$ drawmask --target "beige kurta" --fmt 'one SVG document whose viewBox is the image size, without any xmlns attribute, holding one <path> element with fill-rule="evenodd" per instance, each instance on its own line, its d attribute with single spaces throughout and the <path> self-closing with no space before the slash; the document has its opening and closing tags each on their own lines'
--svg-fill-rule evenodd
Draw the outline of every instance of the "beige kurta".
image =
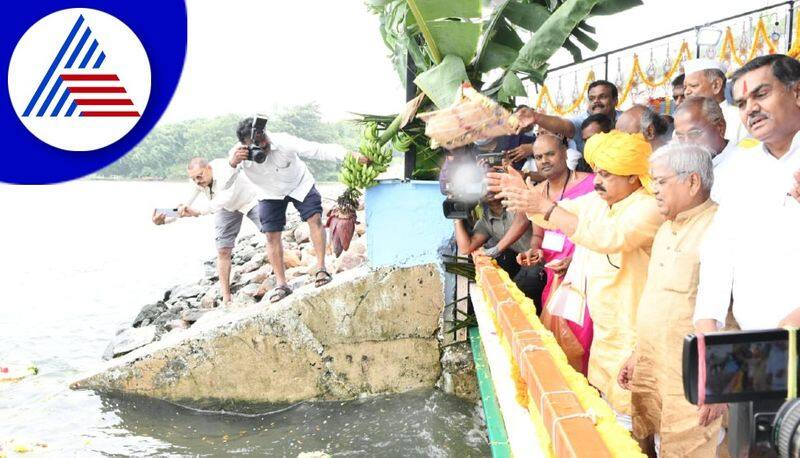
<svg viewBox="0 0 800 458">
<path fill-rule="evenodd" d="M 621 414 L 630 415 L 630 392 L 622 389 L 616 381 L 620 369 L 632 352 L 635 344 L 635 327 L 638 303 L 647 278 L 647 268 L 652 240 L 664 219 L 658 212 L 655 199 L 642 188 L 611 207 L 595 192 L 567 201 L 560 202 L 559 206 L 578 216 L 577 229 L 570 239 L 576 244 L 587 248 L 586 258 L 586 291 L 587 301 L 594 326 L 594 337 L 590 352 L 588 379 L 591 384 L 601 391 L 614 409 Z"/>
<path fill-rule="evenodd" d="M 674 221 L 667 221 L 659 229 L 653 243 L 647 283 L 638 309 L 637 328 L 636 364 L 632 384 L 633 423 L 635 437 L 642 438 L 657 433 L 661 436 L 661 457 L 713 457 L 717 448 L 721 426 L 720 417 L 707 427 L 698 427 L 698 408 L 684 399 L 682 377 L 682 352 L 684 336 L 694 332 L 693 317 L 699 279 L 699 247 L 717 210 L 717 204 L 709 200 L 702 204 L 678 215 Z"/>
</svg>

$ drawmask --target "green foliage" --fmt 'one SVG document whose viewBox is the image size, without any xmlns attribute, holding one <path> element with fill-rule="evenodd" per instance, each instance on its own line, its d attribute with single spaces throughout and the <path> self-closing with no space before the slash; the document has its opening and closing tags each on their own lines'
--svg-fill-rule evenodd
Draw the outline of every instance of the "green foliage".
<svg viewBox="0 0 800 458">
<path fill-rule="evenodd" d="M 238 122 L 247 115 L 230 114 L 208 119 L 195 119 L 156 127 L 132 152 L 95 174 L 100 177 L 114 177 L 130 179 L 149 178 L 186 179 L 186 165 L 192 157 L 200 156 L 208 159 L 223 158 L 237 141 L 235 133 Z M 345 121 L 332 123 L 323 121 L 318 106 L 312 103 L 287 107 L 271 117 L 266 130 L 274 132 L 285 132 L 308 140 L 325 143 L 338 143 L 351 150 L 356 150 L 358 139 L 358 128 L 352 123 Z M 333 162 L 306 160 L 306 163 L 317 181 L 336 181 L 339 165 Z"/>
</svg>

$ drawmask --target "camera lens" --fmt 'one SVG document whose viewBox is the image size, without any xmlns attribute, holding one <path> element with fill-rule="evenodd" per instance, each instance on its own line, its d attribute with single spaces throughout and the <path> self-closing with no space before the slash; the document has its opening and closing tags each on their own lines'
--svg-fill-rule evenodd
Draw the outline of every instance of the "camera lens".
<svg viewBox="0 0 800 458">
<path fill-rule="evenodd" d="M 793 399 L 784 403 L 777 413 L 773 424 L 772 439 L 773 446 L 777 449 L 779 456 L 784 457 L 794 457 L 800 455 L 800 434 L 797 429 L 800 425 L 800 399 Z"/>
</svg>

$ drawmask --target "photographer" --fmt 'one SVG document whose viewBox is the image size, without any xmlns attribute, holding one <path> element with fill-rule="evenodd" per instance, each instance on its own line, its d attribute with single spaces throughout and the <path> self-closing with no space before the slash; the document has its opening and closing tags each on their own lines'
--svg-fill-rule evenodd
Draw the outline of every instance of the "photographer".
<svg viewBox="0 0 800 458">
<path fill-rule="evenodd" d="M 215 213 L 215 239 L 218 255 L 218 269 L 223 303 L 228 303 L 232 300 L 230 288 L 231 254 L 237 236 L 240 230 L 244 214 L 259 227 L 258 204 L 255 191 L 247 182 L 234 175 L 234 170 L 230 167 L 225 159 L 217 159 L 210 161 L 200 157 L 194 157 L 188 165 L 188 175 L 196 185 L 191 197 L 177 208 L 177 217 L 195 217 Z M 160 225 L 174 221 L 174 217 L 168 218 L 166 214 L 154 211 L 152 218 L 153 224 Z M 208 201 L 208 208 L 198 209 L 191 207 L 200 194 L 205 195 Z"/>
<path fill-rule="evenodd" d="M 517 257 L 531 249 L 531 224 L 523 213 L 516 214 L 505 209 L 500 199 L 491 193 L 483 199 L 481 216 L 470 235 L 464 220 L 458 219 L 454 221 L 457 247 L 460 254 L 469 254 L 483 247 L 492 240 L 497 241 L 495 245 L 484 249 L 484 254 L 495 259 L 500 267 L 504 269 L 523 293 L 528 297 L 534 300 L 534 304 L 539 308 L 541 301 L 541 294 L 546 280 L 540 264 L 533 264 L 522 267 L 517 263 Z"/>
<path fill-rule="evenodd" d="M 323 144 L 307 141 L 285 133 L 267 133 L 254 127 L 253 117 L 240 121 L 236 132 L 239 142 L 229 152 L 229 167 L 239 168 L 250 183 L 254 186 L 259 202 L 259 213 L 262 232 L 267 236 L 267 255 L 276 277 L 277 285 L 268 297 L 271 302 L 276 302 L 293 293 L 286 281 L 281 234 L 285 227 L 287 206 L 291 202 L 300 214 L 302 220 L 308 223 L 312 242 L 317 259 L 316 269 L 312 272 L 316 288 L 329 283 L 332 277 L 325 267 L 326 234 L 321 219 L 322 207 L 320 194 L 316 188 L 314 178 L 301 158 L 334 161 L 342 161 L 347 153 L 341 145 Z M 251 154 L 252 147 L 260 147 L 267 156 L 258 163 Z M 359 160 L 364 163 L 365 158 L 361 156 Z"/>
</svg>

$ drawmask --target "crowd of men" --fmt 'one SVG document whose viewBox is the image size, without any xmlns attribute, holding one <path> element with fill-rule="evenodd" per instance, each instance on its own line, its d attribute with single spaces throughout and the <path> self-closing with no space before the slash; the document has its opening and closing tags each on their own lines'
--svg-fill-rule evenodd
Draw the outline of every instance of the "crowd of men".
<svg viewBox="0 0 800 458">
<path fill-rule="evenodd" d="M 793 283 L 800 246 L 800 61 L 778 54 L 755 58 L 733 73 L 729 81 L 717 62 L 698 58 L 684 64 L 685 74 L 673 81 L 674 116 L 661 115 L 640 104 L 620 113 L 616 86 L 604 80 L 589 84 L 587 111 L 570 119 L 547 115 L 526 107 L 516 111 L 524 131 L 539 129 L 529 152 L 536 166 L 538 185 L 513 169 L 488 173 L 487 211 L 473 232 L 461 222 L 455 222 L 460 253 L 480 252 L 493 257 L 515 258 L 519 268 L 545 270 L 537 277 L 544 287 L 523 289 L 540 306 L 549 302 L 559 281 L 581 291 L 588 313 L 583 323 L 570 322 L 570 327 L 586 350 L 587 360 L 582 370 L 618 414 L 618 419 L 645 445 L 653 446 L 660 456 L 724 456 L 726 404 L 689 405 L 684 396 L 681 361 L 684 336 L 730 329 L 752 330 L 800 325 L 800 302 Z M 568 161 L 570 145 L 581 154 L 577 161 Z"/>
</svg>

